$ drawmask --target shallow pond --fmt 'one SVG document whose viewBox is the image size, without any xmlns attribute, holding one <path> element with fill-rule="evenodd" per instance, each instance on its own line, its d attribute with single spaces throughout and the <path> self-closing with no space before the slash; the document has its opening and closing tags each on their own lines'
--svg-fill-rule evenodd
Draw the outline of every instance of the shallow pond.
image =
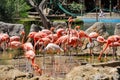
<svg viewBox="0 0 120 80">
<path fill-rule="evenodd" d="M 98 56 L 97 55 L 93 56 L 88 55 L 90 54 L 83 55 L 83 54 L 83 53 L 79 53 L 79 54 L 63 55 L 61 55 L 57 54 L 59 55 L 53 54 L 55 55 L 46 54 L 44 58 L 42 54 L 40 54 L 36 55 L 36 60 L 35 58 L 36 65 L 37 63 L 40 67 L 41 68 L 43 69 L 43 73 L 47 75 L 50 75 L 60 77 L 64 77 L 65 75 L 66 74 L 73 68 L 77 66 L 89 64 L 94 64 L 101 63 L 106 62 L 113 61 L 113 57 L 112 56 L 108 56 L 106 60 L 104 57 L 103 57 L 101 62 L 98 60 Z M 19 51 L 15 51 L 15 50 L 13 51 L 5 52 L 0 54 L 0 65 L 12 65 L 21 71 L 26 72 L 32 72 L 32 73 L 34 72 L 32 68 L 31 67 L 31 62 L 29 61 L 25 58 L 24 57 L 23 53 Z M 19 56 L 15 54 L 23 54 Z M 39 74 L 34 73 L 37 75 Z M 82 54 L 81 56 L 80 54 L 81 54 Z"/>
</svg>

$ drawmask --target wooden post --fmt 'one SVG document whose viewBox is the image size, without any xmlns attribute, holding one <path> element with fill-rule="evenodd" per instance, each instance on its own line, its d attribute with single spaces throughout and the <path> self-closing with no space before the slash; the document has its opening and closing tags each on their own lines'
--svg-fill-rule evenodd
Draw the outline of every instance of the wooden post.
<svg viewBox="0 0 120 80">
<path fill-rule="evenodd" d="M 96 20 L 98 23 L 98 8 L 99 4 L 98 0 L 95 1 L 96 11 Z"/>
<path fill-rule="evenodd" d="M 111 18 L 112 14 L 111 9 L 112 9 L 111 2 L 111 0 L 108 2 L 111 4 L 109 4 L 110 16 Z"/>
</svg>

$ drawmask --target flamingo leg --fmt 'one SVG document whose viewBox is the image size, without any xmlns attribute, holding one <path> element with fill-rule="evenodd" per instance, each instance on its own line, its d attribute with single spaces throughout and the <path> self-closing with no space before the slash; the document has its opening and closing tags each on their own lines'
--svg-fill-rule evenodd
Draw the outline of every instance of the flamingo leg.
<svg viewBox="0 0 120 80">
<path fill-rule="evenodd" d="M 116 50 L 117 52 L 117 47 L 112 47 L 113 49 L 113 59 L 117 60 L 117 55 Z"/>
<path fill-rule="evenodd" d="M 109 44 L 107 43 L 105 47 L 106 48 L 102 48 L 104 49 L 100 52 L 100 54 L 98 58 L 98 60 L 101 60 L 102 55 L 107 48 L 108 48 Z"/>
<path fill-rule="evenodd" d="M 42 67 L 43 71 L 43 75 L 44 74 L 46 73 L 45 64 L 45 53 L 43 53 L 43 69 Z"/>
</svg>

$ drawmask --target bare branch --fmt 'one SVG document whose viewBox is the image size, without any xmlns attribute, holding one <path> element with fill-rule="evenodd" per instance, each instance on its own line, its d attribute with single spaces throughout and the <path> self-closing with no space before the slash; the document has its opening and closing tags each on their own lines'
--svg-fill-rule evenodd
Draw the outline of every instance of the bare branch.
<svg viewBox="0 0 120 80">
<path fill-rule="evenodd" d="M 43 11 L 45 5 L 48 0 L 42 0 L 40 4 L 39 5 L 39 9 L 40 7 Z"/>
<path fill-rule="evenodd" d="M 36 6 L 34 1 L 32 0 L 28 0 L 28 2 L 29 2 L 31 6 L 35 7 Z"/>
</svg>

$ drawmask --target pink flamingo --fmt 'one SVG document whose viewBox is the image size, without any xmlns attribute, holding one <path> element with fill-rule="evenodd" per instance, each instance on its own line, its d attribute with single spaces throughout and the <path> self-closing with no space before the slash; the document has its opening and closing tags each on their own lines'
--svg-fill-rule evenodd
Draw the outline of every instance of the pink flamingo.
<svg viewBox="0 0 120 80">
<path fill-rule="evenodd" d="M 41 75 L 42 75 L 42 70 L 35 62 L 35 52 L 33 50 L 29 50 L 24 53 L 26 58 L 31 61 L 32 66 L 35 71 Z"/>
<path fill-rule="evenodd" d="M 20 41 L 20 37 L 18 36 L 11 36 L 10 38 L 10 42 L 15 41 Z"/>
<path fill-rule="evenodd" d="M 40 31 L 38 32 L 34 35 L 34 44 L 41 38 L 43 38 L 47 36 L 47 34 L 43 32 Z"/>
<path fill-rule="evenodd" d="M 91 55 L 93 56 L 93 52 L 94 42 L 92 41 L 96 40 L 99 35 L 99 34 L 95 32 L 91 32 L 88 36 L 89 36 L 90 41 L 88 45 L 89 46 L 90 54 Z"/>
<path fill-rule="evenodd" d="M 65 52 L 64 51 L 61 47 L 60 49 L 60 46 L 54 43 L 49 43 L 44 49 L 45 52 L 49 54 L 51 54 L 52 59 L 51 60 L 53 66 L 53 70 L 55 67 L 55 62 L 56 64 L 55 60 L 54 55 L 56 52 L 57 54 L 61 52 Z M 43 65 L 45 65 L 44 61 L 45 63 L 45 59 L 44 58 L 43 62 L 44 60 Z M 53 72 L 54 74 L 54 71 Z"/>
<path fill-rule="evenodd" d="M 107 38 L 107 40 L 103 40 L 103 43 L 105 41 L 106 42 L 106 45 L 100 53 L 99 57 L 98 57 L 98 60 L 101 60 L 102 55 L 104 52 L 109 47 L 110 44 L 113 44 L 114 42 L 116 42 L 120 40 L 120 36 L 117 35 L 112 35 L 112 36 L 110 36 Z M 104 38 L 103 39 L 104 39 Z"/>
<path fill-rule="evenodd" d="M 5 51 L 8 46 L 8 44 L 10 40 L 10 38 L 8 34 L 4 33 L 0 33 L 0 46 L 5 48 L 3 48 L 3 51 Z M 4 45 L 5 46 L 1 46 L 2 42 Z"/>
<path fill-rule="evenodd" d="M 13 49 L 17 49 L 22 47 L 22 43 L 18 41 L 11 41 L 13 42 L 9 42 L 8 47 L 12 48 Z"/>
</svg>

